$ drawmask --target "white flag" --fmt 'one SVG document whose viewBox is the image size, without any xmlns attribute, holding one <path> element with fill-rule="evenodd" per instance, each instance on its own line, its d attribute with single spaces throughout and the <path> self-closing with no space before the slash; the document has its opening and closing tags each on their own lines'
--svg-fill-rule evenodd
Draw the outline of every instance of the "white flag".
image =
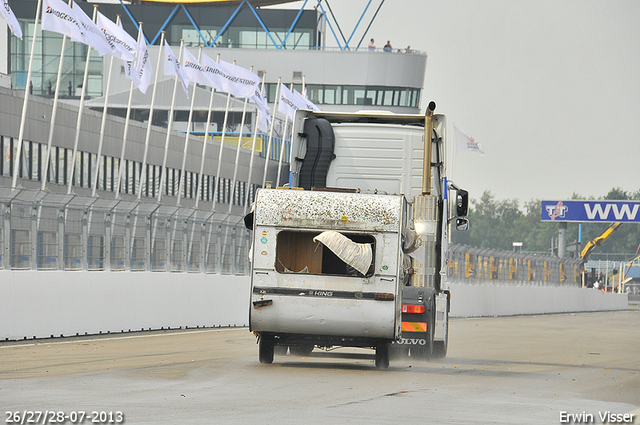
<svg viewBox="0 0 640 425">
<path fill-rule="evenodd" d="M 313 111 L 320 111 L 320 108 L 318 107 L 304 96 L 296 90 L 294 88 L 293 95 L 297 97 L 299 101 L 305 105 L 306 105 L 306 109 Z"/>
<path fill-rule="evenodd" d="M 189 97 L 188 90 L 188 86 L 190 81 L 182 68 L 180 63 L 178 59 L 174 54 L 165 39 L 165 56 L 164 75 L 177 75 L 181 83 L 187 97 Z"/>
<path fill-rule="evenodd" d="M 204 53 L 202 56 L 202 64 L 206 73 L 207 73 L 215 88 L 219 91 L 231 94 L 237 97 L 244 98 L 249 98 L 254 95 L 259 86 L 260 78 L 254 73 L 239 66 L 222 61 L 218 64 Z"/>
<path fill-rule="evenodd" d="M 124 66 L 125 74 L 126 78 L 130 79 L 136 87 L 140 87 L 141 86 L 141 82 L 139 76 L 139 74 L 133 61 L 124 60 L 123 62 Z"/>
<path fill-rule="evenodd" d="M 213 87 L 213 83 L 207 74 L 204 68 L 196 58 L 185 48 L 183 51 L 183 58 L 182 63 L 184 72 L 189 80 L 205 86 Z"/>
<path fill-rule="evenodd" d="M 123 28 L 121 24 L 118 25 L 109 19 L 105 17 L 102 13 L 98 12 L 97 19 L 97 25 L 106 41 L 108 42 L 111 48 L 110 54 L 126 61 L 134 61 L 136 58 L 136 54 L 140 49 L 140 47 L 134 38 L 129 35 Z"/>
<path fill-rule="evenodd" d="M 84 43 L 94 48 L 99 54 L 101 56 L 112 53 L 112 48 L 103 34 L 95 23 L 84 12 L 74 1 L 73 4 L 73 10 L 78 21 L 82 27 L 85 36 Z"/>
<path fill-rule="evenodd" d="M 463 131 L 458 128 L 454 125 L 454 133 L 455 143 L 458 151 L 470 151 L 479 153 L 484 156 L 484 151 L 482 145 Z"/>
<path fill-rule="evenodd" d="M 8 0 L 0 0 L 4 3 L 0 9 L 0 15 L 6 20 L 9 27 L 12 33 L 17 37 L 22 40 L 23 38 L 23 34 L 21 28 L 17 19 L 10 7 L 9 8 Z"/>
<path fill-rule="evenodd" d="M 43 0 L 42 25 L 43 30 L 55 32 L 68 36 L 74 41 L 84 43 L 86 37 L 81 25 L 76 17 L 75 12 L 66 4 L 60 0 Z"/>
<path fill-rule="evenodd" d="M 257 89 L 255 93 L 250 99 L 250 101 L 256 104 L 258 109 L 258 130 L 262 131 L 263 133 L 267 133 L 269 129 L 269 124 L 271 120 L 271 115 L 269 111 L 267 100 L 264 92 L 260 93 Z"/>
<path fill-rule="evenodd" d="M 278 101 L 278 109 L 280 112 L 293 118 L 296 110 L 301 109 L 307 109 L 306 104 L 302 102 L 283 84 L 281 84 L 281 90 L 280 97 Z"/>
<path fill-rule="evenodd" d="M 251 71 L 234 64 L 223 61 L 220 61 L 220 64 L 227 73 L 227 79 L 232 83 L 233 89 L 229 93 L 237 97 L 244 98 L 249 98 L 255 94 L 255 90 L 259 89 L 259 85 L 261 81 L 257 74 L 256 74 Z"/>
<path fill-rule="evenodd" d="M 143 34 L 141 34 L 140 40 L 140 46 L 141 50 L 138 54 L 137 66 L 136 67 L 137 77 L 138 82 L 136 79 L 132 79 L 142 93 L 145 94 L 147 90 L 151 83 L 153 72 L 145 38 Z"/>
</svg>

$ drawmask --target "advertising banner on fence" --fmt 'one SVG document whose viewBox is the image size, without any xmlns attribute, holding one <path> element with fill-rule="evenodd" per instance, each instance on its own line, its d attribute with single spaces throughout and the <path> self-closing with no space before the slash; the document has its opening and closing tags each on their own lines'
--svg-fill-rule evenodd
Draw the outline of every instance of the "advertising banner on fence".
<svg viewBox="0 0 640 425">
<path fill-rule="evenodd" d="M 541 221 L 547 221 L 570 222 L 615 222 L 640 223 L 640 201 L 608 201 L 604 200 L 598 201 L 571 200 L 569 201 L 542 201 Z"/>
</svg>

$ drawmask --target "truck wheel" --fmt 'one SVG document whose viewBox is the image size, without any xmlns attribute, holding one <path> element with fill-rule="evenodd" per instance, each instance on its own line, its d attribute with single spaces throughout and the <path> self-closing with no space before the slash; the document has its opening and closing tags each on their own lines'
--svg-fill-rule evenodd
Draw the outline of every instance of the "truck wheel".
<svg viewBox="0 0 640 425">
<path fill-rule="evenodd" d="M 377 369 L 387 369 L 389 366 L 389 349 L 390 343 L 383 343 L 377 346 L 376 345 L 375 358 L 375 365 Z"/>
<path fill-rule="evenodd" d="M 433 353 L 432 357 L 435 359 L 441 359 L 446 357 L 448 344 L 448 321 L 447 319 L 446 328 L 446 336 L 444 341 L 433 341 Z"/>
<path fill-rule="evenodd" d="M 269 364 L 273 363 L 274 357 L 274 351 L 275 347 L 274 344 L 274 340 L 272 336 L 260 335 L 259 344 L 259 359 L 260 363 L 265 364 Z"/>
</svg>

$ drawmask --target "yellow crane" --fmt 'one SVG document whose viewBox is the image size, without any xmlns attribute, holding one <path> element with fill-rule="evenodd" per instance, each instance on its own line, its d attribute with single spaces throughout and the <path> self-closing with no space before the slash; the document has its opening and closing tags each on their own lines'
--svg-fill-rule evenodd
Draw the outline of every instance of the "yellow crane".
<svg viewBox="0 0 640 425">
<path fill-rule="evenodd" d="M 618 222 L 617 223 L 613 223 L 601 234 L 592 240 L 586 243 L 580 254 L 580 258 L 584 260 L 594 249 L 604 243 L 622 223 Z"/>
</svg>

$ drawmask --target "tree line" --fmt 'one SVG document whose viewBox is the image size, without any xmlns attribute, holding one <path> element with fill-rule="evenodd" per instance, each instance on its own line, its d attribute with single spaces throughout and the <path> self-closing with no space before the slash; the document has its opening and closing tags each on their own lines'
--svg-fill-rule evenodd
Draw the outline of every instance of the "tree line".
<svg viewBox="0 0 640 425">
<path fill-rule="evenodd" d="M 465 232 L 452 231 L 452 241 L 456 243 L 502 250 L 513 250 L 513 242 L 522 242 L 522 252 L 545 252 L 550 253 L 552 242 L 558 235 L 558 223 L 541 221 L 542 200 L 534 199 L 524 203 L 524 209 L 520 208 L 518 199 L 499 200 L 489 191 L 485 191 L 479 199 L 471 199 L 469 211 L 470 228 Z M 640 223 L 623 223 L 603 245 L 597 248 L 598 252 L 615 253 L 636 253 L 640 248 Z M 640 200 L 640 190 L 630 193 L 618 188 L 612 188 L 606 196 L 598 198 L 585 198 L 574 192 L 571 199 L 580 200 Z M 582 223 L 582 248 L 589 241 L 601 234 L 610 224 L 606 223 Z M 567 244 L 578 241 L 579 223 L 568 223 L 566 236 Z"/>
</svg>

